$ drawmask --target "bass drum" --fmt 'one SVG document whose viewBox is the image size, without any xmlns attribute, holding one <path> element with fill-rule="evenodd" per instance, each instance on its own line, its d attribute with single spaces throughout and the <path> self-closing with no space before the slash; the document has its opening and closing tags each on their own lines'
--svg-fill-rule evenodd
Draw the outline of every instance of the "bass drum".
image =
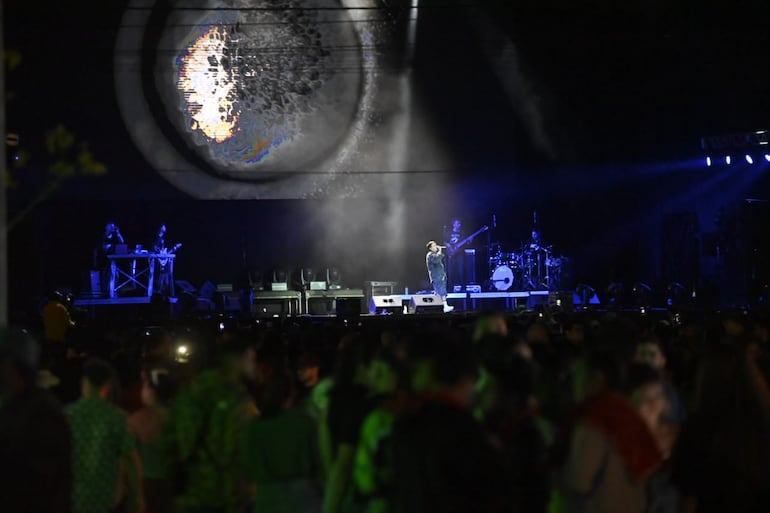
<svg viewBox="0 0 770 513">
<path fill-rule="evenodd" d="M 507 265 L 500 265 L 494 269 L 491 278 L 492 288 L 499 291 L 507 291 L 514 285 L 516 276 L 512 268 Z"/>
</svg>

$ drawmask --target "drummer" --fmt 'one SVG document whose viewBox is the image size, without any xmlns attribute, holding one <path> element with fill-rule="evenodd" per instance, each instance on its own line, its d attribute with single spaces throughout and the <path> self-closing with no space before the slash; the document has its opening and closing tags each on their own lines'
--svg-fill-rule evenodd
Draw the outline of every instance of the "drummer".
<svg viewBox="0 0 770 513">
<path fill-rule="evenodd" d="M 538 250 L 543 248 L 541 240 L 541 234 L 537 228 L 533 228 L 531 235 L 531 239 L 529 245 L 529 249 Z"/>
</svg>

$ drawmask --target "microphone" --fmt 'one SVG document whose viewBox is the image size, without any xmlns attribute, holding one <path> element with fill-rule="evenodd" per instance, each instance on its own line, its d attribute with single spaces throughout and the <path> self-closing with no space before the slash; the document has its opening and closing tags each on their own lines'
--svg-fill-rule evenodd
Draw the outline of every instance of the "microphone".
<svg viewBox="0 0 770 513">
<path fill-rule="evenodd" d="M 536 226 L 537 224 L 537 215 L 536 211 L 533 211 L 533 221 Z"/>
<path fill-rule="evenodd" d="M 492 219 L 493 228 L 496 228 L 496 216 L 494 213 Z"/>
</svg>

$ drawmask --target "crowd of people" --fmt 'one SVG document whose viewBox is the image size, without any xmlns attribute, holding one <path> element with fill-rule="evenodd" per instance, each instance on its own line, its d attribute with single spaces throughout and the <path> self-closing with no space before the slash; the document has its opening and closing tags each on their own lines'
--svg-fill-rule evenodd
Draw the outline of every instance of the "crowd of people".
<svg viewBox="0 0 770 513">
<path fill-rule="evenodd" d="M 460 316 L 418 316 L 333 319 L 238 320 L 225 318 L 149 327 L 75 326 L 65 334 L 14 329 L 3 332 L 0 348 L 0 493 L 3 512 L 152 513 L 322 512 L 327 513 L 510 512 L 536 513 L 605 512 L 764 512 L 770 507 L 770 326 L 765 317 L 739 311 L 703 313 L 556 312 L 547 310 Z"/>
</svg>

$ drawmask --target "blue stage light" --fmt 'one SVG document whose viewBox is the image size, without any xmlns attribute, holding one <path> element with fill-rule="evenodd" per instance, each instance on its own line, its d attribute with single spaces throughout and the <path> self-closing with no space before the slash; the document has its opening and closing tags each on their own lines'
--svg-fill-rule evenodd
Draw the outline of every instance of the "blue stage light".
<svg viewBox="0 0 770 513">
<path fill-rule="evenodd" d="M 746 154 L 745 157 L 745 159 L 748 164 L 752 164 L 754 163 L 753 159 L 750 155 Z"/>
<path fill-rule="evenodd" d="M 710 167 L 712 164 L 711 158 L 710 157 L 706 157 L 706 163 L 707 167 Z"/>
<path fill-rule="evenodd" d="M 725 162 L 727 165 L 731 164 L 731 155 L 730 157 L 729 155 L 725 157 Z"/>
</svg>

